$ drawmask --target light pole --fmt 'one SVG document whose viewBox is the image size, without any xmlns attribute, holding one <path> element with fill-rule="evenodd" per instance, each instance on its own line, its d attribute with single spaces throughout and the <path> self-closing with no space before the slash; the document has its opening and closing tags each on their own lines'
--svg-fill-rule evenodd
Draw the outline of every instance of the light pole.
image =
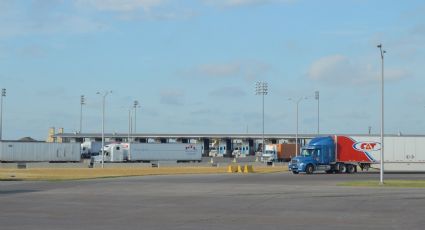
<svg viewBox="0 0 425 230">
<path fill-rule="evenodd" d="M 265 149 L 264 132 L 264 96 L 268 94 L 268 83 L 266 82 L 262 82 L 260 81 L 256 83 L 256 95 L 261 95 L 262 97 L 262 154 L 263 154 Z"/>
<path fill-rule="evenodd" d="M 134 112 L 134 133 L 137 133 L 137 128 L 136 124 L 137 116 L 136 118 L 137 112 L 137 108 L 141 108 L 140 107 L 139 103 L 136 99 L 133 104 Z"/>
<path fill-rule="evenodd" d="M 105 104 L 106 96 L 111 93 L 113 92 L 111 91 L 104 91 L 103 93 L 99 92 L 97 92 L 97 94 L 102 96 L 102 145 L 101 149 L 102 155 L 102 166 L 100 167 L 104 168 L 104 146 L 105 140 L 104 135 L 105 111 Z"/>
<path fill-rule="evenodd" d="M 319 116 L 320 118 L 319 113 L 320 115 L 319 110 L 320 112 L 319 107 L 320 109 L 319 104 L 320 106 L 319 101 L 320 101 L 319 98 L 319 91 L 315 91 L 315 98 L 317 101 L 317 135 L 321 134 L 320 133 L 319 128 L 320 126 L 319 125 L 320 123 Z"/>
<path fill-rule="evenodd" d="M 6 95 L 6 90 L 4 87 L 1 92 L 1 103 L 0 101 L 1 106 L 0 104 L 1 109 L 0 114 L 0 141 L 3 140 L 2 135 L 2 122 L 3 118 L 2 120 L 3 116 L 3 99 Z"/>
<path fill-rule="evenodd" d="M 128 120 L 129 118 L 128 122 L 129 122 L 128 138 L 127 143 L 128 141 L 128 159 L 131 159 L 131 151 L 130 142 L 131 144 L 130 136 L 132 132 L 132 119 L 131 114 L 132 108 L 130 105 L 128 112 L 129 112 L 128 116 L 129 114 Z"/>
<path fill-rule="evenodd" d="M 299 124 L 298 120 L 299 116 L 299 104 L 302 100 L 307 99 L 309 98 L 307 97 L 300 97 L 299 99 L 295 101 L 295 100 L 291 98 L 287 99 L 293 101 L 296 103 L 296 156 L 298 156 L 298 150 L 299 152 L 298 143 L 298 132 L 299 128 L 298 130 L 299 125 L 297 124 Z"/>
<path fill-rule="evenodd" d="M 132 132 L 132 119 L 131 114 L 132 108 L 131 106 L 128 110 L 128 141 L 130 144 L 130 136 Z"/>
<path fill-rule="evenodd" d="M 85 105 L 85 96 L 83 95 L 81 95 L 80 100 L 80 126 L 79 133 L 83 132 L 82 131 L 82 121 L 83 105 Z"/>
<path fill-rule="evenodd" d="M 386 51 L 382 49 L 382 44 L 376 45 L 378 46 L 376 47 L 380 49 L 381 61 L 381 68 L 382 66 L 381 74 L 382 72 L 381 79 L 381 134 L 380 138 L 381 144 L 381 152 L 380 156 L 381 160 L 380 165 L 380 184 L 383 185 L 384 183 L 384 55 Z"/>
</svg>

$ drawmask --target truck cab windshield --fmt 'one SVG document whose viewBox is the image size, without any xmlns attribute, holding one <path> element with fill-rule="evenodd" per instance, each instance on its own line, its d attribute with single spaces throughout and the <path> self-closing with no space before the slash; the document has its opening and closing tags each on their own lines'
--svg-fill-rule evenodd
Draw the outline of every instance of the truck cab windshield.
<svg viewBox="0 0 425 230">
<path fill-rule="evenodd" d="M 317 151 L 316 149 L 302 149 L 302 151 L 300 155 L 305 157 L 309 157 L 314 156 Z"/>
</svg>

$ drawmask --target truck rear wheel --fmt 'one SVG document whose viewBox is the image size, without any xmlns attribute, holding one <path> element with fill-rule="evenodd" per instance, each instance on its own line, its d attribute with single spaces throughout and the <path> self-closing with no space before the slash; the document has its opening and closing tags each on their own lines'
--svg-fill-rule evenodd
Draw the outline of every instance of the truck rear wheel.
<svg viewBox="0 0 425 230">
<path fill-rule="evenodd" d="M 338 172 L 341 173 L 345 173 L 347 168 L 345 164 L 341 163 L 342 164 L 339 164 L 338 168 Z"/>
<path fill-rule="evenodd" d="M 352 174 L 350 173 L 355 173 L 356 170 L 354 165 L 350 164 L 349 163 L 346 167 L 346 173 Z"/>
<path fill-rule="evenodd" d="M 306 172 L 306 174 L 312 174 L 314 172 L 314 168 L 313 165 L 309 164 L 310 165 L 307 165 L 305 170 Z"/>
</svg>

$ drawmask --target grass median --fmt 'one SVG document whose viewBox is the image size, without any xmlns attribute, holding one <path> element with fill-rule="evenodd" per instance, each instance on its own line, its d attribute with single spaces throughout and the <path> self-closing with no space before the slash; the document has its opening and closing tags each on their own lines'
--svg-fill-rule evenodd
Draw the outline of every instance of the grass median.
<svg viewBox="0 0 425 230">
<path fill-rule="evenodd" d="M 364 187 L 381 187 L 402 188 L 425 188 L 425 180 L 386 180 L 383 185 L 380 185 L 378 181 L 360 181 L 346 182 L 338 184 L 339 186 L 343 186 Z"/>
<path fill-rule="evenodd" d="M 227 167 L 171 167 L 149 168 L 105 168 L 104 169 L 98 168 L 45 168 L 23 169 L 0 169 L 0 180 L 44 180 L 48 180 L 52 181 L 89 179 L 121 177 L 138 176 L 159 175 L 191 174 L 221 174 L 227 172 Z M 287 168 L 283 167 L 254 167 L 254 173 L 274 173 L 287 171 Z"/>
</svg>

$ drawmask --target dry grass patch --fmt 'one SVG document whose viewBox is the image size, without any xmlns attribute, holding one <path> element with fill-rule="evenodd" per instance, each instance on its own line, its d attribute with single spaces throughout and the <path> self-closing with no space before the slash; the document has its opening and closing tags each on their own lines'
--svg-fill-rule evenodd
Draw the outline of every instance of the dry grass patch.
<svg viewBox="0 0 425 230">
<path fill-rule="evenodd" d="M 339 184 L 340 186 L 344 186 L 365 187 L 387 187 L 408 188 L 425 188 L 425 180 L 386 180 L 385 182 L 384 180 L 384 185 L 380 185 L 378 181 L 359 181 L 347 182 Z"/>
<path fill-rule="evenodd" d="M 0 180 L 67 180 L 90 179 L 100 178 L 119 177 L 135 176 L 158 175 L 189 174 L 217 174 L 226 173 L 226 167 L 162 167 L 158 168 L 103 168 L 105 169 L 97 168 L 56 168 L 22 169 L 0 169 Z M 287 171 L 284 167 L 254 167 L 254 173 L 271 173 Z"/>
</svg>

